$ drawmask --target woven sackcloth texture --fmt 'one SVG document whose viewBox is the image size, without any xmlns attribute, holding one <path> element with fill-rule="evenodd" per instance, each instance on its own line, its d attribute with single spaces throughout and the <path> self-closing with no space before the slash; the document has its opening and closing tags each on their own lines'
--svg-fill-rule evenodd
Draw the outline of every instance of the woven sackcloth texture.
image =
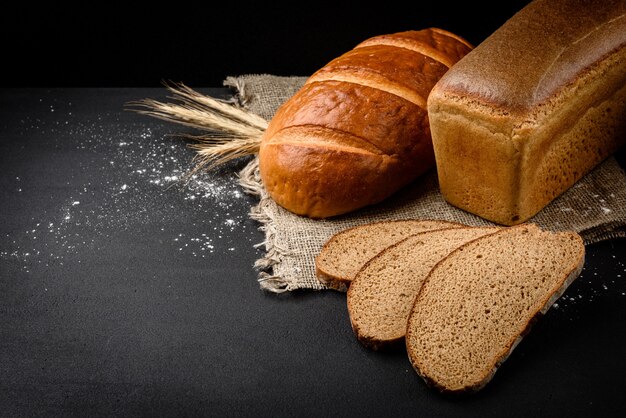
<svg viewBox="0 0 626 418">
<path fill-rule="evenodd" d="M 325 241 L 339 231 L 357 225 L 384 220 L 413 219 L 438 219 L 455 221 L 471 225 L 487 225 L 492 224 L 483 219 L 455 208 L 446 203 L 439 191 L 436 173 L 434 169 L 394 196 L 381 204 L 331 219 L 323 220 L 314 220 L 292 214 L 277 205 L 264 190 L 258 171 L 258 160 L 254 157 L 240 173 L 240 184 L 247 192 L 258 196 L 259 201 L 249 215 L 260 223 L 260 228 L 265 234 L 265 255 L 257 261 L 256 266 L 260 270 L 259 281 L 262 289 L 274 292 L 292 291 L 298 289 L 327 289 L 315 277 L 315 258 Z M 626 175 L 614 157 L 610 157 L 566 192 L 551 203 L 530 221 L 548 230 L 574 230 L 581 234 L 587 244 L 618 237 L 626 237 Z M 261 74 L 251 74 L 226 78 L 224 84 L 234 89 L 238 102 L 248 110 L 269 120 L 280 105 L 297 91 L 305 81 L 305 77 L 289 77 Z"/>
</svg>

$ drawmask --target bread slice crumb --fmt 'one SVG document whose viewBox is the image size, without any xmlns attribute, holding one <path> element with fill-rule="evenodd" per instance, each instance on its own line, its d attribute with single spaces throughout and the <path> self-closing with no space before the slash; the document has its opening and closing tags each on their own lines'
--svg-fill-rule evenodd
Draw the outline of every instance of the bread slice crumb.
<svg viewBox="0 0 626 418">
<path fill-rule="evenodd" d="M 501 228 L 495 227 L 476 228 L 472 227 L 463 227 L 434 230 L 415 234 L 387 248 L 369 261 L 356 275 L 347 292 L 347 304 L 351 325 L 359 341 L 369 348 L 376 350 L 390 348 L 404 341 L 407 320 L 415 299 L 425 279 L 434 265 L 459 246 L 479 237 L 494 233 Z"/>
<path fill-rule="evenodd" d="M 547 232 L 528 224 L 521 224 L 474 240 L 456 249 L 433 268 L 422 286 L 409 315 L 405 341 L 410 362 L 418 374 L 430 385 L 443 392 L 457 393 L 478 391 L 490 381 L 499 367 L 508 357 L 539 316 L 546 312 L 580 273 L 584 265 L 585 249 L 582 238 L 575 232 Z"/>
<path fill-rule="evenodd" d="M 459 223 L 441 220 L 425 220 L 411 219 L 409 220 L 385 221 L 370 223 L 350 228 L 339 232 L 331 237 L 323 246 L 315 261 L 317 278 L 325 285 L 333 289 L 345 292 L 356 274 L 365 263 L 385 248 L 415 233 L 438 229 L 464 226 Z"/>
</svg>

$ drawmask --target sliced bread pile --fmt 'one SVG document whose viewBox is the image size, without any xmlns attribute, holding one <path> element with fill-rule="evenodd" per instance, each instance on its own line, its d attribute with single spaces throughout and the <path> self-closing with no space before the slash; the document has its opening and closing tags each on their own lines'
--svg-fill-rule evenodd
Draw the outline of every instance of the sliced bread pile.
<svg viewBox="0 0 626 418">
<path fill-rule="evenodd" d="M 465 228 L 449 228 L 419 233 L 411 236 L 385 249 L 366 263 L 357 274 L 347 292 L 347 303 L 352 327 L 358 339 L 365 345 L 373 349 L 381 349 L 397 343 L 404 343 L 406 324 L 416 296 L 430 271 L 438 261 L 463 244 L 481 236 L 497 232 L 498 228 Z"/>
<path fill-rule="evenodd" d="M 391 226 L 393 237 L 365 233 L 367 226 L 347 234 L 334 236 L 336 272 L 340 270 L 340 260 L 351 258 L 345 270 L 357 271 L 347 283 L 347 305 L 352 327 L 358 340 L 367 347 L 377 350 L 404 343 L 410 361 L 417 373 L 430 385 L 443 392 L 477 391 L 489 382 L 498 368 L 528 331 L 536 318 L 547 311 L 568 286 L 580 273 L 584 263 L 585 249 L 581 237 L 573 232 L 547 232 L 532 224 L 526 224 L 510 227 L 471 227 L 457 224 L 436 226 L 427 221 L 424 230 L 413 233 L 397 231 L 398 225 Z M 379 223 L 372 227 L 371 231 L 382 231 L 384 226 Z M 343 240 L 342 236 L 351 236 L 350 240 Z M 384 240 L 388 245 L 379 244 L 379 240 Z M 374 246 L 378 251 L 371 255 Z"/>
<path fill-rule="evenodd" d="M 325 244 L 316 258 L 316 273 L 319 281 L 333 289 L 345 292 L 356 275 L 363 265 L 373 257 L 389 246 L 416 233 L 446 228 L 459 227 L 464 226 L 458 223 L 440 220 L 410 220 L 384 221 L 366 224 L 344 230 L 331 237 Z"/>
</svg>

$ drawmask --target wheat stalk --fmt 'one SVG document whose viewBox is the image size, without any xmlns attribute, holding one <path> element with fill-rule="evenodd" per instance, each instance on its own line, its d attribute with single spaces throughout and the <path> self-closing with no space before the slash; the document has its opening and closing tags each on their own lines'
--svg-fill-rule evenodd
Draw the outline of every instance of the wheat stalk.
<svg viewBox="0 0 626 418">
<path fill-rule="evenodd" d="M 211 169 L 230 161 L 245 156 L 252 155 L 258 152 L 262 136 L 268 125 L 267 121 L 259 116 L 238 107 L 229 102 L 203 95 L 181 83 L 179 84 L 164 84 L 173 95 L 167 98 L 178 101 L 174 103 L 166 103 L 151 99 L 144 99 L 127 103 L 129 109 L 139 113 L 204 131 L 202 135 L 180 134 L 197 142 L 191 146 L 197 151 L 195 159 L 196 166 L 190 175 L 201 169 Z"/>
</svg>

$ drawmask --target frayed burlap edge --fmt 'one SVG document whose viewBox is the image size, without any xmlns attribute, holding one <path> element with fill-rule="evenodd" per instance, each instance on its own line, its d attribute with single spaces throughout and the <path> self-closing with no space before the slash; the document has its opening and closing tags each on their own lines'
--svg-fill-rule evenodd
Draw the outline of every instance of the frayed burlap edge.
<svg viewBox="0 0 626 418">
<path fill-rule="evenodd" d="M 264 233 L 264 241 L 255 245 L 255 248 L 264 247 L 265 255 L 255 261 L 254 266 L 259 272 L 258 281 L 261 289 L 274 293 L 282 293 L 301 288 L 293 279 L 272 274 L 274 267 L 280 264 L 285 256 L 289 255 L 289 251 L 280 245 L 277 239 L 276 222 L 273 213 L 269 208 L 274 203 L 263 187 L 258 167 L 258 158 L 254 157 L 238 174 L 239 182 L 243 190 L 250 195 L 257 197 L 259 200 L 258 204 L 252 207 L 249 213 L 250 218 L 260 223 L 259 230 Z M 268 74 L 248 74 L 250 75 L 236 77 L 230 76 L 225 79 L 223 85 L 233 89 L 234 93 L 233 97 L 237 104 L 244 108 L 248 108 L 251 103 L 260 99 L 248 90 L 246 80 L 256 77 L 275 77 Z M 262 112 L 257 112 L 260 116 L 270 119 L 272 115 Z M 320 282 L 319 289 L 326 288 Z"/>
<path fill-rule="evenodd" d="M 282 262 L 282 258 L 288 254 L 288 250 L 279 245 L 276 238 L 276 224 L 271 211 L 268 210 L 271 203 L 271 198 L 265 191 L 261 182 L 260 175 L 258 169 L 258 159 L 254 158 L 251 162 L 246 165 L 239 173 L 239 182 L 245 192 L 259 198 L 259 203 L 251 208 L 250 213 L 250 218 L 260 223 L 259 230 L 263 231 L 265 237 L 264 241 L 256 245 L 257 248 L 262 246 L 265 247 L 265 255 L 255 261 L 254 267 L 260 271 L 258 279 L 261 289 L 277 293 L 294 290 L 293 282 L 285 278 L 268 273 L 276 265 Z"/>
</svg>

